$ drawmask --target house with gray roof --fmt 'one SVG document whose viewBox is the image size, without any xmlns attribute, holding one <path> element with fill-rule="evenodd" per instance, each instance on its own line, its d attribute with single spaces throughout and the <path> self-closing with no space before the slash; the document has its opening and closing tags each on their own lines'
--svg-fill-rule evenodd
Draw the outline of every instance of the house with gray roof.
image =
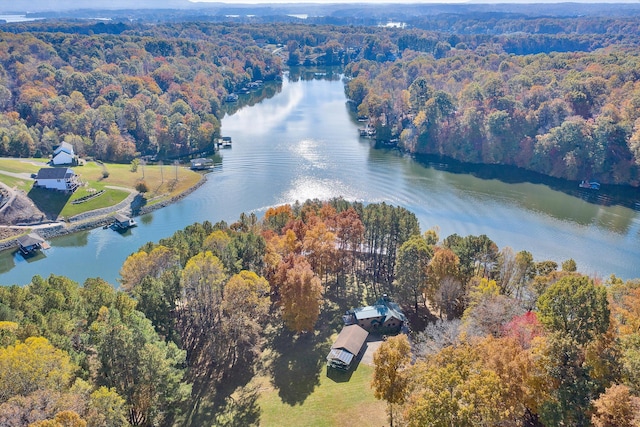
<svg viewBox="0 0 640 427">
<path fill-rule="evenodd" d="M 41 168 L 35 178 L 34 187 L 40 187 L 57 190 L 73 192 L 80 184 L 77 176 L 71 168 Z"/>
</svg>

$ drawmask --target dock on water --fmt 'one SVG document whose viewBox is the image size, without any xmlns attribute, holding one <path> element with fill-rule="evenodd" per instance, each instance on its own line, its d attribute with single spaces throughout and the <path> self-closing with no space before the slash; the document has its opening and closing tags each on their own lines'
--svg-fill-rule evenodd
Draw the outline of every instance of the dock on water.
<svg viewBox="0 0 640 427">
<path fill-rule="evenodd" d="M 40 236 L 36 233 L 29 233 L 29 234 L 21 236 L 17 238 L 17 242 L 19 246 L 19 250 L 22 255 L 27 256 L 32 254 L 36 251 L 40 249 L 49 249 L 50 245 Z"/>
<path fill-rule="evenodd" d="M 123 214 L 117 213 L 119 214 L 114 215 L 114 221 L 111 226 L 116 229 L 125 230 L 137 226 L 137 223 L 131 218 Z"/>
</svg>

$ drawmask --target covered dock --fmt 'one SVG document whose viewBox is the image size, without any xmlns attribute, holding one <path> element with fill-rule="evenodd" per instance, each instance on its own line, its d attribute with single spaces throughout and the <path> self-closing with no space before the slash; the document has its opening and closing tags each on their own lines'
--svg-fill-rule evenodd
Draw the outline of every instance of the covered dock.
<svg viewBox="0 0 640 427">
<path fill-rule="evenodd" d="M 138 224 L 133 219 L 125 215 L 119 213 L 115 215 L 114 214 L 114 219 L 113 226 L 117 228 L 125 230 L 132 227 L 134 227 Z"/>
<path fill-rule="evenodd" d="M 207 170 L 213 168 L 213 164 L 214 164 L 212 159 L 204 158 L 198 158 L 190 160 L 191 164 L 190 168 L 193 170 Z"/>
<path fill-rule="evenodd" d="M 43 238 L 36 233 L 29 233 L 29 234 L 21 236 L 17 238 L 17 242 L 19 246 L 19 251 L 24 255 L 28 255 L 39 249 L 46 249 L 50 247 Z"/>
</svg>

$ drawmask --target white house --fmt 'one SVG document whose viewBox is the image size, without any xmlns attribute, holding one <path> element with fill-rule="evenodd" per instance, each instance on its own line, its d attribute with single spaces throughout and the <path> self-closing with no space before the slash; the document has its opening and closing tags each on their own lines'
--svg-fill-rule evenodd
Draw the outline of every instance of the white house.
<svg viewBox="0 0 640 427">
<path fill-rule="evenodd" d="M 69 191 L 73 192 L 79 185 L 79 181 L 77 176 L 71 168 L 43 168 L 39 170 L 35 180 L 34 186 L 64 191 Z"/>
<path fill-rule="evenodd" d="M 62 142 L 56 149 L 53 154 L 52 164 L 57 165 L 72 164 L 75 157 L 74 151 L 72 145 L 66 142 Z"/>
</svg>

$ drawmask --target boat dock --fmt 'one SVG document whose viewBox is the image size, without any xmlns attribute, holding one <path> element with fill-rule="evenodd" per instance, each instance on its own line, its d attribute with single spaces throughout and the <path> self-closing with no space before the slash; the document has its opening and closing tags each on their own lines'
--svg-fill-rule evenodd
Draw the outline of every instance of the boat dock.
<svg viewBox="0 0 640 427">
<path fill-rule="evenodd" d="M 24 256 L 27 256 L 32 254 L 36 251 L 40 249 L 49 249 L 50 245 L 40 236 L 36 233 L 31 233 L 18 237 L 17 241 L 19 248 L 20 253 Z"/>
<path fill-rule="evenodd" d="M 111 227 L 117 230 L 126 230 L 132 227 L 137 226 L 137 223 L 131 218 L 125 215 L 119 213 L 114 216 L 114 221 L 111 225 Z"/>
<path fill-rule="evenodd" d="M 223 136 L 225 137 L 218 138 L 217 141 L 217 146 L 223 148 L 231 148 L 232 146 L 232 138 L 227 136 Z"/>
</svg>

